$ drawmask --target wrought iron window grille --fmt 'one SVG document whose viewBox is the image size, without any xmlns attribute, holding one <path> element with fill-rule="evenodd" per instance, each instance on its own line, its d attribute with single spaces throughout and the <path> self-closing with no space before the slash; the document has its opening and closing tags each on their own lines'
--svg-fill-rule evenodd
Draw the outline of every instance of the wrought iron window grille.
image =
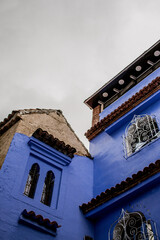
<svg viewBox="0 0 160 240">
<path fill-rule="evenodd" d="M 114 222 L 111 226 L 108 233 L 108 239 L 111 240 L 159 240 L 156 224 L 153 220 L 146 220 L 145 216 L 140 212 L 127 212 L 123 208 L 120 216 L 119 219 Z"/>
<path fill-rule="evenodd" d="M 128 125 L 123 136 L 123 141 L 125 156 L 125 158 L 127 158 L 144 147 L 145 146 L 149 144 L 155 140 L 160 137 L 160 132 L 156 118 L 154 115 L 150 115 L 145 114 L 141 115 L 135 115 L 132 120 Z"/>
</svg>

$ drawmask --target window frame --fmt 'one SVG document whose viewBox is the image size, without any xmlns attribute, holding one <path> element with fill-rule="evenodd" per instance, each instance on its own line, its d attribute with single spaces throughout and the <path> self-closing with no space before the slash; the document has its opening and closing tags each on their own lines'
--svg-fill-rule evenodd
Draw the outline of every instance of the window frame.
<svg viewBox="0 0 160 240">
<path fill-rule="evenodd" d="M 65 168 L 72 162 L 71 158 L 48 145 L 33 137 L 27 137 L 27 141 L 28 145 L 27 150 L 21 157 L 25 157 L 20 161 L 20 165 L 23 162 L 23 168 L 21 168 L 21 172 L 15 178 L 14 186 L 12 189 L 12 196 L 18 200 L 28 205 L 28 206 L 40 209 L 48 214 L 52 211 L 53 216 L 63 217 L 64 209 L 65 205 L 64 205 L 66 194 L 67 189 L 66 188 L 66 184 L 68 177 L 66 173 Z M 35 196 L 34 199 L 28 197 L 24 195 L 24 191 L 29 171 L 31 167 L 34 163 L 38 163 L 41 170 L 44 170 L 40 172 L 40 176 L 39 178 Z M 46 174 L 49 169 L 53 171 L 55 175 L 55 181 L 53 194 L 52 198 L 53 200 L 50 206 L 48 206 L 40 202 L 43 188 L 44 181 Z"/>
</svg>

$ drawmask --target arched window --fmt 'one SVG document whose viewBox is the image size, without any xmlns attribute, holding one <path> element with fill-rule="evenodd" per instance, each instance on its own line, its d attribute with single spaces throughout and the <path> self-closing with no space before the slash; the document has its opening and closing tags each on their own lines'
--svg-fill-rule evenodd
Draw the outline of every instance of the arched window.
<svg viewBox="0 0 160 240">
<path fill-rule="evenodd" d="M 34 163 L 31 168 L 29 172 L 28 178 L 26 184 L 24 192 L 25 195 L 31 198 L 34 198 L 34 196 L 38 180 L 39 176 L 39 173 L 40 169 L 38 164 L 36 163 Z"/>
<path fill-rule="evenodd" d="M 54 173 L 52 171 L 48 171 L 46 175 L 45 181 L 44 183 L 43 190 L 41 198 L 41 202 L 46 205 L 50 206 L 52 197 L 53 189 L 54 185 L 55 177 Z"/>
<path fill-rule="evenodd" d="M 111 240 L 157 240 L 158 238 L 158 236 L 155 222 L 151 220 L 146 220 L 146 219 L 143 213 L 138 211 L 139 212 L 128 212 L 123 210 L 125 209 L 122 209 L 122 212 L 120 218 L 113 224 L 112 225 L 109 231 L 108 239 Z"/>
<path fill-rule="evenodd" d="M 160 134 L 157 122 L 155 116 L 145 115 L 137 115 L 139 116 L 134 116 L 134 117 L 128 126 L 127 126 L 124 137 L 125 153 L 126 157 L 137 151 L 144 146 L 155 139 L 160 136 Z"/>
<path fill-rule="evenodd" d="M 125 213 L 123 216 L 116 225 L 113 232 L 113 239 L 126 239 L 124 240 L 130 239 L 134 239 L 132 240 L 139 239 L 144 239 L 143 236 L 144 231 L 142 223 L 145 222 L 145 218 L 143 214 L 139 212 L 135 212 L 133 213 Z"/>
</svg>

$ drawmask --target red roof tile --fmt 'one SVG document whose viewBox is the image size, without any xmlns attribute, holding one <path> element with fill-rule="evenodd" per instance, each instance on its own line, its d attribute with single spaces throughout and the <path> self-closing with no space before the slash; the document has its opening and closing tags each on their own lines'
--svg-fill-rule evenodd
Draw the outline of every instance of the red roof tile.
<svg viewBox="0 0 160 240">
<path fill-rule="evenodd" d="M 111 189 L 105 189 L 107 190 L 94 198 L 92 198 L 90 202 L 86 203 L 83 203 L 80 207 L 80 208 L 84 214 L 92 210 L 106 202 L 110 200 L 124 192 L 125 192 L 135 186 L 152 176 L 159 172 L 160 172 L 160 160 L 158 160 L 154 163 L 152 163 L 147 167 L 135 174 L 133 174 L 131 178 L 129 177 L 124 181 L 123 181 L 120 183 L 116 184 L 116 186 L 109 188 Z"/>
<path fill-rule="evenodd" d="M 55 232 L 57 228 L 61 227 L 61 225 L 57 225 L 59 224 L 55 221 L 50 221 L 48 218 L 44 219 L 42 215 L 36 215 L 34 211 L 28 211 L 28 213 L 26 209 L 24 209 L 22 213 L 22 216 L 25 218 L 29 219 L 34 222 L 36 222 L 40 225 L 50 229 Z"/>
<path fill-rule="evenodd" d="M 99 122 L 89 129 L 85 134 L 86 137 L 90 140 L 91 140 L 95 137 L 105 129 L 128 112 L 149 97 L 154 93 L 159 90 L 160 90 L 160 77 L 158 77 L 155 79 L 150 83 L 134 95 L 108 115 Z"/>
<path fill-rule="evenodd" d="M 38 128 L 33 134 L 32 136 L 48 145 L 54 148 L 60 152 L 61 152 L 71 158 L 75 157 L 74 156 L 75 151 L 76 153 L 76 149 L 67 144 L 67 146 L 64 142 L 59 140 L 60 139 L 54 138 L 54 136 L 50 134 L 46 131 L 44 131 L 40 128 Z"/>
</svg>

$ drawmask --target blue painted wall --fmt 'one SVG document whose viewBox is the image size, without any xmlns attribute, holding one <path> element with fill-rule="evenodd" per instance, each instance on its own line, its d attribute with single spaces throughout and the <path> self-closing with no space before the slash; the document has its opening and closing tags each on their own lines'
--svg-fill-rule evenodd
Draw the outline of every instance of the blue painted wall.
<svg viewBox="0 0 160 240">
<path fill-rule="evenodd" d="M 0 239 L 5 240 L 21 240 L 19 239 L 28 240 L 33 239 L 35 240 L 52 239 L 56 238 L 58 240 L 80 240 L 86 235 L 93 236 L 93 228 L 92 224 L 89 220 L 85 219 L 79 208 L 82 203 L 88 201 L 92 198 L 93 180 L 93 161 L 87 157 L 75 156 L 69 166 L 64 166 L 54 162 L 52 154 L 47 155 L 49 151 L 51 154 L 54 150 L 36 139 L 32 138 L 39 147 L 39 149 L 31 151 L 30 147 L 28 144 L 30 138 L 22 134 L 16 133 L 12 141 L 11 145 L 0 173 L 0 206 L 4 206 L 1 208 L 0 221 L 1 221 L 0 228 Z M 57 230 L 57 236 L 55 237 L 38 231 L 24 225 L 18 223 L 19 216 L 24 209 L 35 211 L 36 214 L 41 214 L 44 218 L 48 218 L 52 221 L 57 221 L 62 227 Z M 35 162 L 39 164 L 40 168 L 40 174 L 36 190 L 34 199 L 29 198 L 23 194 L 25 185 L 30 167 Z M 45 177 L 48 170 L 52 170 L 55 174 L 56 178 L 55 183 L 55 187 L 53 193 L 53 200 L 50 207 L 45 205 L 40 202 Z M 59 153 L 62 158 L 63 158 L 63 154 Z M 54 202 L 56 198 L 56 204 Z"/>
<path fill-rule="evenodd" d="M 94 138 L 90 143 L 90 152 L 94 159 L 94 183 L 93 192 L 94 196 L 96 196 L 107 189 L 112 187 L 124 180 L 128 177 L 131 177 L 133 173 L 137 173 L 137 172 L 150 164 L 160 158 L 160 153 L 159 149 L 160 139 L 158 139 L 134 154 L 127 159 L 125 159 L 124 154 L 123 137 L 126 128 L 129 123 L 135 115 L 146 114 L 152 114 L 156 116 L 159 123 L 160 121 L 160 108 L 159 110 L 160 103 L 160 91 L 152 96 L 127 114 L 113 124 L 104 131 Z M 141 82 L 135 87 L 137 92 L 140 84 L 140 89 L 145 85 L 147 81 L 152 81 L 159 74 L 160 76 L 160 69 L 159 69 L 153 73 Z M 130 97 L 129 94 L 133 95 L 135 90 L 131 93 L 133 94 L 127 92 L 122 98 L 127 100 Z M 112 108 L 117 108 L 117 102 L 112 104 Z M 103 114 L 107 114 L 107 108 L 101 113 Z M 152 154 L 154 150 L 154 155 Z M 129 92 L 133 90 L 131 89 Z"/>
<path fill-rule="evenodd" d="M 119 219 L 121 214 L 122 208 L 126 211 L 130 212 L 134 212 L 139 211 L 143 213 L 147 221 L 148 220 L 154 220 L 158 233 L 159 236 L 160 234 L 160 218 L 158 209 L 159 209 L 160 184 L 160 174 L 157 174 L 157 179 L 151 183 L 147 185 L 146 186 L 146 187 L 136 192 L 133 191 L 131 195 L 127 197 L 122 199 L 122 201 L 119 200 L 119 201 L 112 205 L 113 204 L 108 204 L 108 208 L 102 212 L 101 213 L 99 217 L 95 217 L 95 240 L 104 240 L 109 239 L 108 236 L 109 230 L 111 230 L 111 234 L 113 234 L 113 227 L 111 228 L 112 224 Z"/>
<path fill-rule="evenodd" d="M 128 158 L 124 158 L 123 136 L 126 128 L 130 121 L 133 119 L 134 115 L 148 114 L 152 114 L 156 116 L 158 122 L 160 123 L 160 91 L 157 92 L 138 106 L 122 117 L 93 139 L 90 143 L 90 152 L 94 159 L 94 176 L 93 193 L 94 197 L 107 189 L 112 187 L 129 177 L 141 170 L 142 170 L 151 163 L 153 163 L 160 158 L 160 152 L 159 148 L 160 144 L 160 137 L 135 153 Z M 102 205 L 98 208 L 93 210 L 86 215 L 89 219 L 93 219 L 95 222 L 95 240 L 104 240 L 108 239 L 108 232 L 111 226 L 120 216 L 122 209 L 129 211 L 129 212 L 140 211 L 145 215 L 146 219 L 153 219 L 157 225 L 157 229 L 160 229 L 160 219 L 158 210 L 159 208 L 160 184 L 160 174 L 156 174 L 156 176 L 150 178 L 146 181 L 142 183 L 145 186 L 137 191 L 136 187 L 132 189 L 130 194 L 125 193 L 117 197 Z M 125 94 L 119 99 L 107 108 L 100 114 L 100 118 L 103 118 L 119 106 L 137 92 L 158 76 L 160 76 L 160 68 L 159 68 L 145 79 Z M 156 179 L 152 183 L 152 178 Z M 141 184 L 137 185 L 140 188 Z"/>
<path fill-rule="evenodd" d="M 150 164 L 160 158 L 160 152 L 159 148 L 160 142 L 160 137 L 125 160 L 124 155 L 124 150 L 122 137 L 127 126 L 135 114 L 151 114 L 155 115 L 160 123 L 160 91 L 159 91 L 139 105 L 109 127 L 90 142 L 90 152 L 94 160 L 80 156 L 75 156 L 69 165 L 70 160 L 62 154 L 36 139 L 27 137 L 26 135 L 16 133 L 13 139 L 0 173 L 0 204 L 1 208 L 0 221 L 0 239 L 5 240 L 31 240 L 44 240 L 54 239 L 61 240 L 82 240 L 85 235 L 92 237 L 96 240 L 108 240 L 108 231 L 112 223 L 117 220 L 120 215 L 122 208 L 129 211 L 142 211 L 148 220 L 150 217 L 157 222 L 157 228 L 160 228 L 160 221 L 159 212 L 156 207 L 159 206 L 160 184 L 160 174 L 157 174 L 148 180 L 145 187 L 134 188 L 130 194 L 126 195 L 122 198 L 112 200 L 107 203 L 106 208 L 100 207 L 99 213 L 91 214 L 89 218 L 85 218 L 79 208 L 82 203 L 86 203 L 106 189 L 114 186 Z M 31 210 L 37 214 L 41 214 L 44 218 L 48 218 L 52 221 L 57 221 L 62 227 L 58 229 L 56 237 L 38 231 L 19 223 L 18 221 L 21 213 L 24 209 Z M 100 118 L 104 117 L 120 105 L 138 91 L 158 76 L 160 76 L 160 68 L 145 79 L 125 94 L 117 101 L 108 107 L 102 112 Z M 34 199 L 29 198 L 23 194 L 29 171 L 33 163 L 38 163 L 40 167 L 40 175 L 37 186 Z M 55 182 L 53 194 L 53 199 L 50 207 L 45 205 L 40 202 L 44 181 L 46 174 L 51 169 L 55 175 Z"/>
<path fill-rule="evenodd" d="M 95 196 L 108 188 L 114 186 L 124 180 L 128 177 L 131 177 L 133 173 L 137 173 L 139 170 L 143 170 L 144 167 L 149 165 L 150 163 L 155 161 L 160 158 L 159 143 L 160 145 L 160 138 L 150 144 L 134 154 L 127 159 L 125 159 L 124 155 L 124 151 L 122 135 L 123 135 L 128 124 L 128 122 L 123 125 L 118 127 L 120 128 L 117 131 L 110 134 L 103 132 L 96 137 L 96 138 L 91 141 L 90 150 L 93 157 L 94 155 L 94 196 Z M 141 114 L 145 113 L 150 114 L 156 114 L 158 121 L 160 117 L 159 104 L 160 106 L 160 101 L 157 101 L 155 104 L 142 111 Z"/>
</svg>

